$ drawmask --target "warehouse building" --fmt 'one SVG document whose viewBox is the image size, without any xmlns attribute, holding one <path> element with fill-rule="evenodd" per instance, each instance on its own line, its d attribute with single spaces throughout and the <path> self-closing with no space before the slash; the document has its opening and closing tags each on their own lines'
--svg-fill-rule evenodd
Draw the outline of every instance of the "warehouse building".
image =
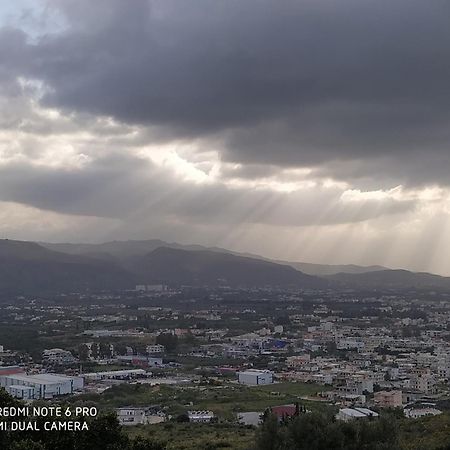
<svg viewBox="0 0 450 450">
<path fill-rule="evenodd" d="M 87 373 L 80 375 L 87 381 L 91 381 L 114 380 L 126 380 L 136 378 L 141 378 L 152 374 L 146 372 L 144 369 L 128 369 L 126 370 L 120 370 L 100 372 Z"/>
<path fill-rule="evenodd" d="M 259 370 L 254 369 L 245 371 L 238 372 L 238 381 L 240 384 L 251 385 L 264 385 L 273 383 L 273 373 L 268 370 Z"/>
<path fill-rule="evenodd" d="M 54 374 L 43 373 L 34 375 L 18 374 L 0 376 L 0 386 L 4 387 L 8 393 L 17 398 L 26 399 L 50 399 L 57 396 L 69 394 L 73 394 L 74 392 L 82 389 L 84 383 L 82 378 L 78 377 L 72 377 Z"/>
</svg>

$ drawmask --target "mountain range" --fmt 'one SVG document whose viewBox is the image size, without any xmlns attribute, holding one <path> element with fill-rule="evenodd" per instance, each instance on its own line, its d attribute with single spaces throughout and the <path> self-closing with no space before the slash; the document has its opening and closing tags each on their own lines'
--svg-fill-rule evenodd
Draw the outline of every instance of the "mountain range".
<svg viewBox="0 0 450 450">
<path fill-rule="evenodd" d="M 238 253 L 215 247 L 210 248 L 197 245 L 184 245 L 156 240 L 128 241 L 115 241 L 99 244 L 40 243 L 0 239 L 0 294 L 14 295 L 65 292 L 79 292 L 118 289 L 132 289 L 137 284 L 163 283 L 173 285 L 252 287 L 291 287 L 301 289 L 418 289 L 433 289 L 450 291 L 450 278 L 426 273 L 416 273 L 405 270 L 391 270 L 381 266 L 331 265 L 312 264 L 301 262 L 273 261 L 257 255 Z"/>
<path fill-rule="evenodd" d="M 145 240 L 113 241 L 99 244 L 45 243 L 40 243 L 45 247 L 57 251 L 75 255 L 85 255 L 107 260 L 119 260 L 124 263 L 137 257 L 143 256 L 158 248 L 163 247 L 182 250 L 216 252 L 216 253 L 227 254 L 278 263 L 279 264 L 291 266 L 295 269 L 309 275 L 323 276 L 344 273 L 356 274 L 377 271 L 387 270 L 386 267 L 376 265 L 372 266 L 344 265 L 332 265 L 318 264 L 280 260 L 272 260 L 259 255 L 248 253 L 235 252 L 219 247 L 209 247 L 198 245 L 184 245 L 176 243 L 171 243 L 156 239 L 154 240 Z"/>
</svg>

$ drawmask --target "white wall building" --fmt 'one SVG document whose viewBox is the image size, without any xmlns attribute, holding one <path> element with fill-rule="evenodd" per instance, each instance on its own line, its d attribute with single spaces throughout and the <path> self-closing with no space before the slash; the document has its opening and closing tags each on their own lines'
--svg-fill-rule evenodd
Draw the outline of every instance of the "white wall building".
<svg viewBox="0 0 450 450">
<path fill-rule="evenodd" d="M 166 421 L 166 416 L 159 408 L 151 407 L 124 407 L 116 409 L 116 413 L 120 424 L 126 426 L 143 425 L 160 423 Z"/>
<path fill-rule="evenodd" d="M 341 408 L 336 416 L 336 420 L 341 420 L 346 422 L 356 420 L 366 419 L 371 418 L 375 418 L 379 416 L 378 413 L 366 408 Z"/>
<path fill-rule="evenodd" d="M 133 378 L 139 376 L 144 376 L 148 373 L 143 369 L 130 369 L 126 370 L 120 370 L 99 372 L 87 373 L 81 375 L 87 381 L 99 381 L 109 379 L 126 379 Z"/>
<path fill-rule="evenodd" d="M 209 423 L 215 420 L 215 415 L 212 411 L 208 411 L 204 410 L 205 411 L 188 411 L 188 413 L 189 421 L 195 423 Z"/>
<path fill-rule="evenodd" d="M 404 413 L 406 417 L 415 419 L 427 416 L 435 416 L 443 413 L 442 412 L 442 411 L 432 407 L 422 407 L 418 408 L 409 408 L 404 410 Z"/>
<path fill-rule="evenodd" d="M 146 352 L 149 354 L 155 354 L 164 353 L 165 349 L 166 348 L 162 345 L 160 344 L 156 344 L 154 345 L 148 345 L 146 348 Z"/>
<path fill-rule="evenodd" d="M 19 399 L 26 400 L 33 400 L 35 397 L 35 388 L 32 386 L 15 385 L 11 385 L 6 387 L 6 391 L 12 396 Z"/>
<path fill-rule="evenodd" d="M 0 386 L 4 387 L 10 394 L 18 398 L 29 399 L 49 399 L 61 395 L 71 394 L 83 388 L 83 379 L 79 377 L 72 377 L 61 375 L 44 373 L 33 375 L 17 374 L 5 376 L 0 376 Z"/>
<path fill-rule="evenodd" d="M 240 384 L 251 385 L 264 385 L 273 383 L 273 372 L 266 370 L 259 370 L 254 369 L 245 371 L 242 372 L 238 372 L 238 381 Z"/>
</svg>

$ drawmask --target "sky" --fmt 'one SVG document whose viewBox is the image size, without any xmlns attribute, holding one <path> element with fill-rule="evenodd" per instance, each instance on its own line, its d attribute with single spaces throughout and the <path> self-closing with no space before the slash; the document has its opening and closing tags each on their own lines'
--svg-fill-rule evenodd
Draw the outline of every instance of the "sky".
<svg viewBox="0 0 450 450">
<path fill-rule="evenodd" d="M 116 239 L 158 239 L 223 247 L 281 259 L 322 263 L 378 264 L 450 275 L 450 26 L 450 3 L 446 0 L 147 0 L 11 0 L 0 3 L 0 237 L 55 242 L 101 242 Z"/>
</svg>

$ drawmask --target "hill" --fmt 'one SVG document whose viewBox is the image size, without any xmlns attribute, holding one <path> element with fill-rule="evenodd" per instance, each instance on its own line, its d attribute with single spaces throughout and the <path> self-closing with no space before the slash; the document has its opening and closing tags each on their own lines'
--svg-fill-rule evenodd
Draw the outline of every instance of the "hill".
<svg viewBox="0 0 450 450">
<path fill-rule="evenodd" d="M 159 282 L 174 284 L 219 286 L 224 285 L 253 287 L 272 286 L 320 289 L 330 287 L 349 289 L 425 289 L 450 291 L 450 278 L 426 273 L 416 273 L 405 270 L 392 270 L 377 266 L 364 267 L 353 265 L 327 265 L 280 261 L 272 261 L 262 257 L 232 252 L 224 249 L 172 243 L 168 244 L 160 240 L 124 241 L 114 241 L 101 244 L 38 244 L 29 242 L 2 240 L 0 244 L 0 293 L 25 293 L 83 291 L 91 289 L 131 289 L 135 284 Z M 338 270 L 343 270 L 348 272 L 333 273 Z"/>
<path fill-rule="evenodd" d="M 417 273 L 405 270 L 382 270 L 378 271 L 360 274 L 348 274 L 342 273 L 326 277 L 334 282 L 339 282 L 341 286 L 360 289 L 378 289 L 382 288 L 397 289 L 408 289 L 412 288 L 419 289 L 429 289 L 450 290 L 450 278 L 423 272 Z"/>
<path fill-rule="evenodd" d="M 362 266 L 350 264 L 346 265 L 337 265 L 317 264 L 301 262 L 297 262 L 275 261 L 284 264 L 288 264 L 296 269 L 301 271 L 307 274 L 319 276 L 324 276 L 337 274 L 342 273 L 353 274 L 357 274 L 380 271 L 389 270 L 385 267 L 377 265 L 369 266 Z"/>
<path fill-rule="evenodd" d="M 32 242 L 5 240 L 0 240 L 0 294 L 35 294 L 42 293 L 83 291 L 97 289 L 131 288 L 134 284 L 134 277 L 125 270 L 114 263 L 104 261 L 84 256 L 70 255 L 50 250 Z"/>
<path fill-rule="evenodd" d="M 325 280 L 304 274 L 288 266 L 247 257 L 237 256 L 232 254 L 201 250 L 195 251 L 160 247 L 141 258 L 135 263 L 134 270 L 144 279 L 151 279 L 156 282 L 174 283 L 192 285 L 206 285 L 215 286 L 219 285 L 242 286 L 293 286 L 301 288 L 321 288 L 326 287 L 330 284 Z"/>
<path fill-rule="evenodd" d="M 319 276 L 330 275 L 340 273 L 363 273 L 387 269 L 385 267 L 379 266 L 337 265 L 316 264 L 301 262 L 296 262 L 281 260 L 274 260 L 258 255 L 253 254 L 236 252 L 226 249 L 218 247 L 209 247 L 198 245 L 185 245 L 173 242 L 171 243 L 156 239 L 149 240 L 139 240 L 113 241 L 99 244 L 41 243 L 45 247 L 53 250 L 76 255 L 86 255 L 111 261 L 116 260 L 126 265 L 137 257 L 143 256 L 148 253 L 160 247 L 179 249 L 183 250 L 204 251 L 223 253 L 267 261 L 290 266 L 306 274 Z"/>
</svg>

